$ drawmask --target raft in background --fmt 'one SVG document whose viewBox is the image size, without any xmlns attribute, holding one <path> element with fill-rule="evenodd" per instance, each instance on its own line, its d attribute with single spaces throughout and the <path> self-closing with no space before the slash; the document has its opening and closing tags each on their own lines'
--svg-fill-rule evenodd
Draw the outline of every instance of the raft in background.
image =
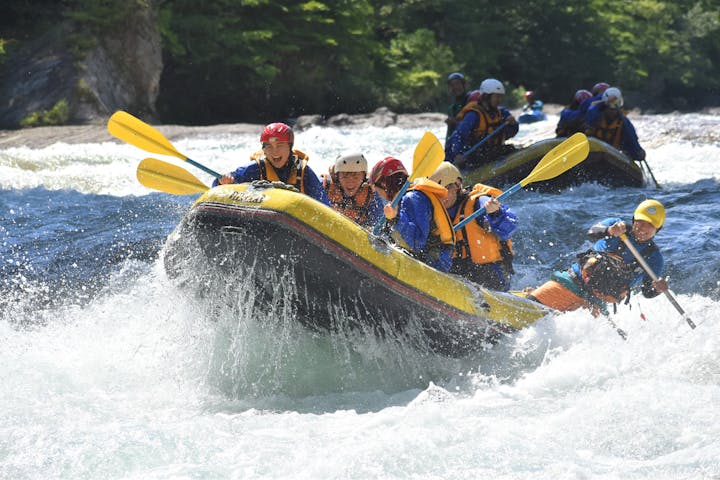
<svg viewBox="0 0 720 480">
<path fill-rule="evenodd" d="M 519 124 L 524 124 L 535 123 L 541 121 L 547 120 L 547 115 L 540 109 L 533 109 L 529 112 L 526 112 L 519 115 L 517 120 Z"/>
<path fill-rule="evenodd" d="M 390 329 L 401 335 L 406 331 L 423 337 L 409 340 L 434 352 L 450 356 L 461 356 L 481 350 L 500 335 L 521 329 L 544 317 L 551 311 L 539 304 L 511 294 L 491 291 L 465 281 L 459 277 L 437 271 L 363 229 L 347 218 L 307 196 L 266 182 L 215 187 L 201 196 L 168 239 L 165 249 L 165 267 L 170 277 L 181 279 L 190 289 L 203 290 L 203 276 L 191 274 L 198 265 L 202 265 L 216 275 L 249 276 L 261 305 L 272 300 L 279 276 L 290 277 L 295 286 L 289 291 L 297 319 L 308 327 L 321 331 L 342 328 L 346 325 L 372 330 L 381 335 Z"/>
<path fill-rule="evenodd" d="M 589 138 L 590 152 L 585 161 L 557 177 L 533 184 L 532 189 L 540 191 L 555 191 L 588 182 L 594 182 L 613 187 L 643 187 L 646 183 L 643 171 L 638 163 L 610 145 L 596 138 Z M 566 138 L 553 138 L 538 142 L 518 151 L 467 172 L 464 180 L 466 184 L 482 183 L 499 187 L 516 183 L 530 172 L 547 152 L 564 141 Z"/>
</svg>

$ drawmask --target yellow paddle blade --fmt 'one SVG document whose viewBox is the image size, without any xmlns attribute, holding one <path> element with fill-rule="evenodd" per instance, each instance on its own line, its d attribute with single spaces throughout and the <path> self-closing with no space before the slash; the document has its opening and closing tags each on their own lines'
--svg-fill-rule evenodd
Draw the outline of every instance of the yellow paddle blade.
<svg viewBox="0 0 720 480">
<path fill-rule="evenodd" d="M 188 158 L 176 150 L 172 144 L 158 131 L 153 127 L 124 111 L 118 111 L 112 115 L 108 121 L 108 129 L 109 133 L 117 138 L 148 152 L 165 155 L 174 156 L 184 161 Z"/>
<path fill-rule="evenodd" d="M 445 156 L 444 148 L 435 135 L 430 132 L 425 132 L 415 149 L 413 159 L 413 171 L 409 178 L 409 181 L 432 175 L 444 160 Z"/>
<path fill-rule="evenodd" d="M 589 153 L 589 144 L 586 136 L 582 133 L 578 132 L 567 139 L 548 152 L 540 161 L 529 175 L 520 182 L 523 187 L 529 183 L 551 179 L 556 177 L 570 169 L 586 159 Z"/>
<path fill-rule="evenodd" d="M 186 194 L 203 193 L 210 188 L 183 168 L 171 164 L 154 158 L 146 158 L 138 164 L 137 177 L 140 183 L 149 188 L 173 194 L 177 194 L 181 195 Z"/>
</svg>

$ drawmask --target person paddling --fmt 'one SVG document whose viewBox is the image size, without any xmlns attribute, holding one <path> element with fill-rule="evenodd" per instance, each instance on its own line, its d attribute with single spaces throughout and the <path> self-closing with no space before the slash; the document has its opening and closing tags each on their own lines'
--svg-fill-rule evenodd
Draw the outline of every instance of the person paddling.
<svg viewBox="0 0 720 480">
<path fill-rule="evenodd" d="M 348 217 L 360 225 L 366 227 L 373 227 L 383 215 L 383 203 L 379 196 L 374 192 L 367 178 L 368 163 L 364 155 L 358 152 L 348 152 L 339 155 L 329 169 L 328 174 L 321 175 L 323 187 L 333 209 Z"/>
<path fill-rule="evenodd" d="M 419 178 L 408 190 L 396 208 L 390 202 L 385 205 L 384 212 L 391 237 L 395 242 L 421 261 L 443 272 L 447 272 L 451 267 L 455 241 L 455 237 L 450 218 L 441 200 L 449 194 L 445 188 L 426 178 Z M 375 165 L 371 172 L 371 184 L 380 197 L 386 201 L 391 202 L 409 176 L 401 161 L 393 157 L 387 157 Z"/>
<path fill-rule="evenodd" d="M 556 129 L 556 133 L 557 137 L 568 137 L 577 132 L 585 132 L 585 111 L 581 110 L 580 106 L 585 100 L 589 99 L 593 96 L 589 90 L 581 89 L 576 91 L 570 104 L 561 111 L 559 120 Z"/>
<path fill-rule="evenodd" d="M 549 281 L 529 293 L 529 298 L 560 311 L 568 311 L 584 308 L 590 310 L 596 316 L 601 313 L 607 314 L 607 303 L 615 304 L 629 297 L 631 289 L 639 288 L 645 298 L 652 298 L 668 290 L 668 285 L 663 277 L 664 263 L 663 257 L 654 241 L 654 237 L 664 224 L 666 214 L 664 206 L 656 200 L 650 199 L 642 202 L 635 209 L 632 222 L 629 224 L 616 217 L 608 218 L 591 227 L 588 232 L 589 237 L 596 242 L 591 250 L 578 255 L 577 259 L 568 270 L 555 272 Z M 647 264 L 657 276 L 657 280 L 653 280 L 635 258 L 633 253 L 625 244 L 621 238 L 627 232 L 631 233 L 626 238 L 640 254 Z"/>
<path fill-rule="evenodd" d="M 479 89 L 480 97 L 478 101 L 468 103 L 457 116 L 461 120 L 447 142 L 446 149 L 446 159 L 454 164 L 459 168 L 471 168 L 480 164 L 489 162 L 501 155 L 514 151 L 514 146 L 505 144 L 506 140 L 516 135 L 519 128 L 517 121 L 501 103 L 504 98 L 505 89 L 502 83 L 496 79 L 489 78 L 482 81 Z M 471 148 L 500 128 L 504 129 L 490 138 L 467 159 L 465 155 Z"/>
<path fill-rule="evenodd" d="M 447 109 L 447 117 L 445 121 L 447 126 L 445 142 L 447 143 L 458 122 L 456 117 L 462 109 L 468 102 L 470 92 L 467 92 L 465 76 L 459 72 L 453 72 L 448 76 L 447 81 L 448 91 L 454 101 Z"/>
<path fill-rule="evenodd" d="M 265 126 L 261 134 L 262 150 L 255 152 L 251 157 L 251 161 L 232 172 L 227 173 L 213 182 L 212 186 L 248 182 L 259 180 L 278 181 L 294 186 L 301 192 L 329 206 L 328 199 L 318 177 L 307 164 L 309 157 L 299 150 L 293 150 L 294 136 L 292 128 L 283 123 L 272 123 Z"/>
<path fill-rule="evenodd" d="M 480 208 L 485 208 L 486 214 L 480 216 L 457 231 L 453 264 L 450 272 L 463 276 L 476 283 L 495 290 L 508 291 L 510 286 L 510 277 L 514 273 L 512 265 L 513 255 L 511 236 L 517 227 L 518 223 L 516 214 L 499 202 L 497 198 L 502 192 L 498 189 L 478 183 L 467 189 L 463 188 L 461 172 L 449 162 L 443 162 L 440 166 L 429 178 L 447 189 L 449 194 L 442 200 L 455 226 Z"/>
<path fill-rule="evenodd" d="M 636 131 L 631 121 L 623 114 L 622 109 L 624 103 L 620 89 L 611 86 L 602 93 L 601 101 L 593 105 L 588 109 L 586 117 L 586 134 L 600 139 L 626 154 L 634 160 L 641 161 L 645 159 L 646 153 L 639 143 Z"/>
</svg>

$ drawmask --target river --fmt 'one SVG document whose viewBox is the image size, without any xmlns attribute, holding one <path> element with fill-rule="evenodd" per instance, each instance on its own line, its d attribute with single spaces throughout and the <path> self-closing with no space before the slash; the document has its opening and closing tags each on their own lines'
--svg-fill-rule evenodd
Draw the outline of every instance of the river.
<svg viewBox="0 0 720 480">
<path fill-rule="evenodd" d="M 657 198 L 668 208 L 667 223 L 655 239 L 665 256 L 670 287 L 698 328 L 692 331 L 664 296 L 648 300 L 637 294 L 611 318 L 629 335 L 624 342 L 609 324 L 582 311 L 555 315 L 503 340 L 480 359 L 452 359 L 422 355 L 375 338 L 346 343 L 299 329 L 292 336 L 272 337 L 247 327 L 257 321 L 250 312 L 231 314 L 211 299 L 189 299 L 167 279 L 160 258 L 165 239 L 196 198 L 149 191 L 134 179 L 138 161 L 151 155 L 108 139 L 79 144 L 58 142 L 39 148 L 0 147 L 0 479 L 353 478 L 632 479 L 720 479 L 720 278 L 720 243 L 716 233 L 720 212 L 720 114 L 632 115 L 649 164 L 661 188 L 610 188 L 589 183 L 554 195 L 522 191 L 507 200 L 522 222 L 515 236 L 515 289 L 539 284 L 590 245 L 584 234 L 592 222 L 615 214 L 630 219 L 635 206 L 645 198 Z M 313 127 L 296 134 L 296 146 L 310 155 L 314 170 L 321 173 L 342 150 L 363 150 L 371 164 L 390 154 L 407 161 L 426 128 L 443 140 L 442 123 L 405 127 Z M 215 127 L 172 140 L 177 149 L 219 172 L 235 169 L 259 145 L 257 133 Z M 522 126 L 517 141 L 524 144 L 550 136 L 558 116 L 551 115 L 548 122 Z M 191 172 L 209 183 L 212 178 L 186 164 Z"/>
</svg>

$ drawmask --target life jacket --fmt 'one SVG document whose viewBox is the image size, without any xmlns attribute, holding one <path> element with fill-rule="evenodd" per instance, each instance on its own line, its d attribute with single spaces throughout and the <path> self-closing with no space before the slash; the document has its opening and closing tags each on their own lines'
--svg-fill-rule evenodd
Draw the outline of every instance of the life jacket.
<svg viewBox="0 0 720 480">
<path fill-rule="evenodd" d="M 629 297 L 630 291 L 629 285 L 636 274 L 637 270 L 642 268 L 634 257 L 628 264 L 623 261 L 622 254 L 625 244 L 620 244 L 617 252 L 598 252 L 591 249 L 578 255 L 578 262 L 581 268 L 581 286 L 594 296 L 606 302 L 617 303 L 624 298 Z M 641 257 L 646 259 L 659 247 L 652 241 L 640 251 Z"/>
<path fill-rule="evenodd" d="M 305 193 L 304 187 L 305 171 L 309 158 L 306 154 L 299 150 L 292 150 L 292 155 L 288 161 L 291 166 L 287 181 L 285 183 L 296 187 L 300 192 Z M 260 150 L 251 155 L 251 159 L 257 163 L 260 171 L 260 180 L 267 180 L 272 182 L 277 181 L 282 181 L 271 163 L 266 160 L 264 151 Z"/>
<path fill-rule="evenodd" d="M 487 111 L 484 106 L 477 102 L 470 102 L 461 110 L 457 117 L 458 121 L 462 120 L 469 111 L 473 111 L 477 113 L 479 117 L 478 125 L 471 134 L 471 142 L 474 144 L 494 131 L 503 123 L 503 119 L 502 114 L 498 108 L 491 111 Z M 505 136 L 502 131 L 501 133 L 488 140 L 484 147 L 496 147 L 504 144 L 505 140 Z"/>
<path fill-rule="evenodd" d="M 437 195 L 447 195 L 447 189 L 427 178 L 422 178 L 417 180 L 408 190 L 416 190 L 425 193 L 431 202 L 433 210 L 433 215 L 430 221 L 430 233 L 423 253 L 413 251 L 398 232 L 394 231 L 392 235 L 393 239 L 402 247 L 412 252 L 422 260 L 426 260 L 422 257 L 428 257 L 433 260 L 439 258 L 441 251 L 448 248 L 453 250 L 455 243 L 455 233 L 452 227 L 452 223 L 447 211 L 443 205 Z"/>
<path fill-rule="evenodd" d="M 622 115 L 617 115 L 614 119 L 609 120 L 606 113 L 603 113 L 599 121 L 596 126 L 590 127 L 586 130 L 586 134 L 597 138 L 606 143 L 611 145 L 617 149 L 621 149 L 622 141 L 623 126 Z"/>
<path fill-rule="evenodd" d="M 486 264 L 501 261 L 511 264 L 513 256 L 512 240 L 500 241 L 495 234 L 479 225 L 475 220 L 468 223 L 456 233 L 456 242 L 455 257 L 461 259 L 469 258 L 476 264 Z M 472 189 L 460 205 L 453 220 L 454 226 L 472 214 L 477 199 L 482 196 L 491 196 L 495 198 L 499 197 L 503 192 L 499 189 L 478 183 Z"/>
<path fill-rule="evenodd" d="M 327 194 L 331 207 L 335 210 L 361 225 L 368 224 L 370 212 L 369 207 L 372 201 L 374 194 L 370 185 L 367 180 L 363 182 L 355 196 L 351 197 L 346 196 L 343 190 L 338 183 L 334 182 L 329 174 L 321 174 L 323 188 Z"/>
<path fill-rule="evenodd" d="M 598 252 L 590 250 L 578 259 L 581 266 L 581 276 L 582 286 L 596 297 L 606 302 L 617 303 L 627 296 L 629 289 L 629 284 L 632 277 L 632 267 L 624 263 L 621 256 L 613 253 L 603 252 Z"/>
</svg>

